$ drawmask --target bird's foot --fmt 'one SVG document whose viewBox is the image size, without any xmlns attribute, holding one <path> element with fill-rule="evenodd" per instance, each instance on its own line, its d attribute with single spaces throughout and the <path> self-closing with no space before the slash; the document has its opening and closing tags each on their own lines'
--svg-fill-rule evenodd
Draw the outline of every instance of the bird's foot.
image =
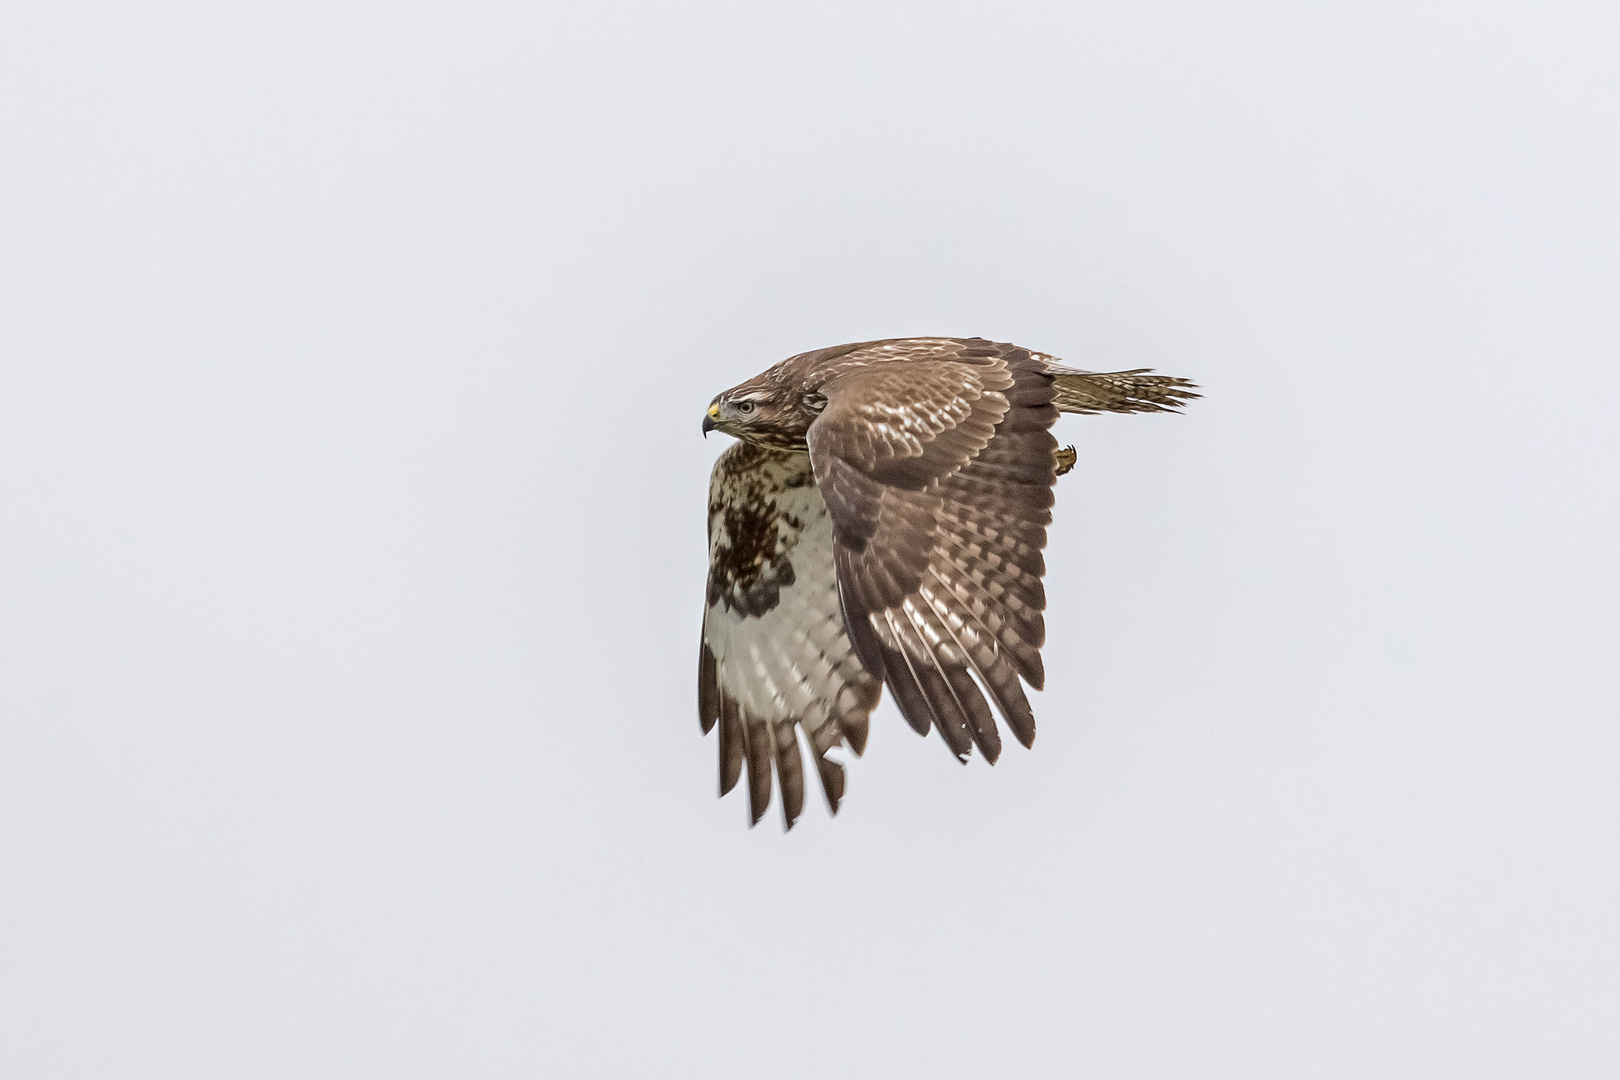
<svg viewBox="0 0 1620 1080">
<path fill-rule="evenodd" d="M 1077 453 L 1074 446 L 1070 445 L 1054 451 L 1054 457 L 1056 465 L 1056 476 L 1062 476 L 1071 471 L 1077 460 Z"/>
</svg>

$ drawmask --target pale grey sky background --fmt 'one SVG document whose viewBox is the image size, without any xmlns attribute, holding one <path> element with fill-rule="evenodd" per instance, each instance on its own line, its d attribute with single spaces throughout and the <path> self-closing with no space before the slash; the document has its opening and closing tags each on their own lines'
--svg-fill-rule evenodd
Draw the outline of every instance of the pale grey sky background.
<svg viewBox="0 0 1620 1080">
<path fill-rule="evenodd" d="M 12 3 L 0 28 L 0 1073 L 10 1077 L 498 1077 L 579 1076 L 1611 1077 L 1620 1072 L 1620 616 L 1620 122 L 1620 17 L 1613 3 L 596 4 Z M 962 769 L 884 706 L 836 821 L 815 800 L 791 836 L 714 796 L 716 741 L 700 737 L 693 701 L 708 468 L 726 441 L 698 436 L 709 397 L 797 350 L 907 334 L 988 335 L 1098 369 L 1148 366 L 1197 379 L 1209 395 L 1181 417 L 1064 418 L 1082 462 L 1062 483 L 1049 554 L 1049 690 L 1036 697 L 1038 744 Z"/>
</svg>

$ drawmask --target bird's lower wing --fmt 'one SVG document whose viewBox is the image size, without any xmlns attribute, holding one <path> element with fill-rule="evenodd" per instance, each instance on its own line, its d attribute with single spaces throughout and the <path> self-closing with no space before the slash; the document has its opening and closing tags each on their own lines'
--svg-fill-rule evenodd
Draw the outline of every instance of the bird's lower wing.
<svg viewBox="0 0 1620 1080">
<path fill-rule="evenodd" d="M 710 568 L 699 665 L 699 714 L 705 733 L 719 723 L 720 794 L 733 788 L 747 766 L 751 821 L 756 824 L 769 806 L 773 763 L 781 790 L 785 826 L 790 829 L 803 808 L 803 768 L 795 727 L 804 730 L 829 807 L 835 814 L 844 789 L 843 767 L 826 754 L 846 741 L 858 756 L 864 749 L 869 714 L 879 699 L 882 684 L 863 669 L 843 629 L 834 567 L 832 524 L 806 454 L 781 452 L 739 443 L 720 457 L 712 474 L 709 507 Z"/>
</svg>

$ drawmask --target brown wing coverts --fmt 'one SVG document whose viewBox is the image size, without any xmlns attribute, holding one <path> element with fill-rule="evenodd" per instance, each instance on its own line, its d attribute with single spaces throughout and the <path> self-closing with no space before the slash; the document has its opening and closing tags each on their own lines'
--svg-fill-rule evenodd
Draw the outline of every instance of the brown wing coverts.
<svg viewBox="0 0 1620 1080">
<path fill-rule="evenodd" d="M 941 342 L 925 360 L 896 359 L 835 377 L 823 387 L 829 404 L 807 435 L 818 481 L 835 524 L 835 556 L 845 625 L 862 664 L 888 684 L 904 717 L 920 733 L 935 728 L 958 759 L 966 761 L 974 744 L 992 763 L 1000 754 L 1000 739 L 985 693 L 1025 746 L 1035 737 L 1033 716 L 1019 678 L 1038 689 L 1045 680 L 1039 650 L 1044 641 L 1043 556 L 1055 477 L 1053 381 L 1044 361 L 1017 347 L 973 340 Z"/>
<path fill-rule="evenodd" d="M 918 491 L 967 463 L 988 444 L 1009 405 L 1004 393 L 1013 383 L 1005 365 L 988 356 L 891 362 L 850 371 L 829 381 L 822 389 L 828 403 L 814 425 L 816 441 L 811 450 L 824 458 L 837 458 L 852 464 L 877 483 Z M 834 515 L 842 528 L 845 519 Z"/>
</svg>

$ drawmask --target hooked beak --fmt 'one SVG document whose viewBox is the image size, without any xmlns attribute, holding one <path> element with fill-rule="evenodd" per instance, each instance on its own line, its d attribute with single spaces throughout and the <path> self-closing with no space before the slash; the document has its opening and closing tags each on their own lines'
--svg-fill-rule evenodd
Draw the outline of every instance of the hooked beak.
<svg viewBox="0 0 1620 1080">
<path fill-rule="evenodd" d="M 716 422 L 719 412 L 719 405 L 716 403 L 711 405 L 708 409 L 702 424 L 702 431 L 705 438 L 709 432 L 717 427 Z"/>
</svg>

